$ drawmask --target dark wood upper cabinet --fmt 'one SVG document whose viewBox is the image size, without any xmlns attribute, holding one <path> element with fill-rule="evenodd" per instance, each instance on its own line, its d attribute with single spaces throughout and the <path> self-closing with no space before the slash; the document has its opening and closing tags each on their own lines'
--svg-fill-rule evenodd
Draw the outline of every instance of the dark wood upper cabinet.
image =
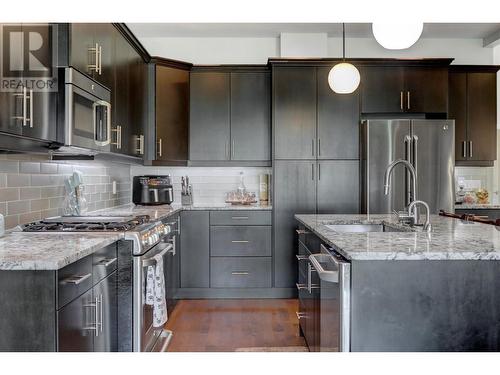
<svg viewBox="0 0 500 375">
<path fill-rule="evenodd" d="M 450 71 L 449 76 L 449 106 L 448 119 L 455 119 L 455 161 L 458 162 L 467 160 L 467 78 L 467 73 L 463 72 L 456 72 Z"/>
<path fill-rule="evenodd" d="M 156 94 L 155 104 L 156 120 L 155 124 L 156 132 L 156 160 L 168 162 L 177 162 L 181 161 L 186 162 L 188 159 L 188 139 L 189 117 L 189 70 L 156 64 L 155 68 Z"/>
<path fill-rule="evenodd" d="M 404 102 L 405 112 L 418 113 L 446 113 L 448 106 L 448 67 L 428 67 L 412 66 L 404 68 L 404 78 L 405 82 Z"/>
<path fill-rule="evenodd" d="M 189 160 L 195 162 L 215 162 L 219 161 L 244 162 L 267 162 L 270 158 L 271 131 L 270 120 L 270 73 L 265 67 L 235 67 L 202 68 L 191 71 L 190 79 L 189 128 Z"/>
<path fill-rule="evenodd" d="M 190 78 L 190 117 L 189 150 L 190 160 L 201 161 L 222 161 L 230 159 L 230 77 L 229 73 L 221 72 L 192 72 Z"/>
<path fill-rule="evenodd" d="M 383 61 L 379 66 L 372 65 L 361 67 L 362 113 L 369 113 L 446 113 L 448 106 L 448 65 L 451 60 L 444 59 L 441 65 L 436 64 L 428 65 L 415 63 L 407 66 L 403 65 L 383 65 Z"/>
<path fill-rule="evenodd" d="M 57 107 L 57 93 L 38 89 L 29 83 L 33 77 L 25 70 L 21 70 L 16 74 L 10 71 L 5 78 L 6 83 L 11 77 L 16 87 L 15 91 L 0 90 L 0 131 L 6 133 L 25 136 L 39 140 L 51 142 L 56 141 Z M 18 24 L 9 24 L 1 25 L 3 33 L 10 31 L 15 32 L 24 37 L 24 43 L 27 43 L 29 31 L 33 31 L 32 27 L 36 27 L 36 31 L 43 36 L 43 44 L 37 52 L 37 57 L 41 54 L 50 56 L 54 55 L 53 47 L 57 42 L 57 26 L 46 23 L 33 26 Z M 47 60 L 52 62 L 51 70 L 52 76 L 57 77 L 56 61 Z M 7 34 L 3 34 L 3 38 L 7 38 Z M 28 81 L 27 85 L 23 77 Z M 14 53 L 11 58 L 15 58 Z M 25 61 L 24 66 L 27 66 Z"/>
<path fill-rule="evenodd" d="M 395 113 L 404 111 L 403 101 L 404 81 L 404 69 L 400 66 L 366 66 L 361 69 L 362 113 Z"/>
<path fill-rule="evenodd" d="M 456 165 L 477 166 L 492 165 L 497 156 L 497 130 L 496 126 L 497 118 L 497 73 L 499 66 L 451 66 L 449 77 L 449 118 L 455 120 L 456 160 Z"/>
<path fill-rule="evenodd" d="M 317 153 L 318 159 L 359 159 L 359 135 L 360 89 L 349 95 L 339 94 L 332 91 L 328 83 L 328 75 L 330 68 L 322 67 L 317 69 L 317 90 L 318 94 L 317 103 L 317 138 L 318 136 Z"/>
<path fill-rule="evenodd" d="M 70 30 L 70 65 L 84 73 L 89 75 L 107 87 L 111 88 L 113 81 L 113 76 L 114 34 L 114 26 L 109 23 L 72 23 Z"/>
<path fill-rule="evenodd" d="M 316 147 L 317 140 L 316 133 L 316 67 L 275 67 L 273 71 L 273 100 L 274 122 L 274 159 L 316 159 L 317 152 Z"/>
<path fill-rule="evenodd" d="M 251 161 L 254 160 L 270 160 L 271 155 L 271 137 L 270 92 L 271 88 L 270 77 L 270 72 L 231 72 L 231 160 Z"/>
</svg>

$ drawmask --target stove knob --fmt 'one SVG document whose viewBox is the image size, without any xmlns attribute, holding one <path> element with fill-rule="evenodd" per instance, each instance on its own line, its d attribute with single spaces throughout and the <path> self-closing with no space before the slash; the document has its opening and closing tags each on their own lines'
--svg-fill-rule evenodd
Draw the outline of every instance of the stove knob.
<svg viewBox="0 0 500 375">
<path fill-rule="evenodd" d="M 153 237 L 154 236 L 149 236 L 148 239 L 148 243 L 149 245 L 153 245 L 155 242 L 155 241 Z"/>
<path fill-rule="evenodd" d="M 165 226 L 163 229 L 163 234 L 167 234 L 170 233 L 171 229 L 170 226 Z"/>
</svg>

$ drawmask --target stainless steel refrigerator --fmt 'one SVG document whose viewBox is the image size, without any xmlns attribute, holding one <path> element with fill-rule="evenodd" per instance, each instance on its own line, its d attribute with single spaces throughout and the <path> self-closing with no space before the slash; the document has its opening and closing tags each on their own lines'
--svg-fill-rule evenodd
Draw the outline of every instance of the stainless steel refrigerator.
<svg viewBox="0 0 500 375">
<path fill-rule="evenodd" d="M 401 165 L 397 166 L 392 177 L 390 192 L 388 196 L 384 195 L 384 174 L 387 166 L 396 159 L 405 159 L 411 162 L 416 169 L 417 177 L 417 198 L 428 203 L 432 213 L 438 213 L 441 209 L 450 212 L 454 212 L 454 160 L 455 152 L 454 147 L 455 131 L 454 120 L 388 119 L 364 120 L 361 125 L 361 168 L 362 190 L 362 211 L 366 213 L 389 213 L 402 210 L 409 204 L 410 196 L 410 173 Z"/>
</svg>

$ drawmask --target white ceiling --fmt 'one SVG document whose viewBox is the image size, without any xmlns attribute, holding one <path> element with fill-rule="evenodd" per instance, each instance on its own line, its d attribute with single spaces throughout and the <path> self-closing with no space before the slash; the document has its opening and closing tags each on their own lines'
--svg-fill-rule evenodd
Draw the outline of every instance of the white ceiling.
<svg viewBox="0 0 500 375">
<path fill-rule="evenodd" d="M 340 37 L 342 33 L 342 28 L 340 23 L 243 23 L 128 23 L 127 25 L 138 38 L 151 37 L 278 37 L 282 32 L 297 33 L 326 33 L 331 37 Z M 422 38 L 484 38 L 500 30 L 500 23 L 425 23 Z M 361 38 L 372 37 L 371 23 L 348 23 L 345 27 L 347 37 Z"/>
</svg>

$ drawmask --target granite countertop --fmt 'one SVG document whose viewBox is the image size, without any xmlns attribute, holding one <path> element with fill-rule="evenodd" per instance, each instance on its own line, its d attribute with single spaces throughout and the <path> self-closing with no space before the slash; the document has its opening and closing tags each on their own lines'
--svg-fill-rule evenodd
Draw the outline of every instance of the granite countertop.
<svg viewBox="0 0 500 375">
<path fill-rule="evenodd" d="M 87 232 L 71 233 L 42 233 L 10 232 L 0 239 L 0 270 L 57 270 L 82 258 L 120 239 L 124 235 L 121 233 L 91 233 Z"/>
<path fill-rule="evenodd" d="M 500 209 L 500 204 L 456 204 L 455 207 L 455 209 L 468 209 L 466 210 L 475 209 Z"/>
<path fill-rule="evenodd" d="M 92 213 L 102 215 L 113 215 L 117 216 L 122 215 L 126 216 L 133 215 L 148 215 L 153 219 L 160 220 L 181 211 L 194 210 L 272 210 L 272 205 L 262 205 L 258 204 L 250 205 L 211 204 L 184 206 L 179 204 L 150 206 L 137 206 L 133 204 L 129 204 L 127 205 L 121 206 L 95 211 Z"/>
<path fill-rule="evenodd" d="M 422 232 L 421 229 L 411 229 L 398 224 L 393 215 L 295 215 L 296 219 L 317 235 L 326 243 L 348 259 L 355 260 L 500 260 L 500 232 L 495 226 L 473 222 L 465 222 L 458 219 L 449 218 L 436 215 L 430 216 L 433 229 L 431 233 Z M 405 230 L 405 232 L 340 233 L 327 228 L 324 224 L 353 224 L 360 223 L 385 224 L 392 227 Z"/>
<path fill-rule="evenodd" d="M 0 270 L 57 270 L 82 258 L 122 238 L 124 232 L 102 233 L 90 232 L 42 233 L 11 231 L 0 239 Z M 205 205 L 183 206 L 179 205 L 143 206 L 137 206 L 131 204 L 122 206 L 95 211 L 86 215 L 111 215 L 115 216 L 148 215 L 154 220 L 160 220 L 183 210 L 271 210 L 271 206 L 258 205 L 246 206 L 214 205 Z"/>
</svg>

